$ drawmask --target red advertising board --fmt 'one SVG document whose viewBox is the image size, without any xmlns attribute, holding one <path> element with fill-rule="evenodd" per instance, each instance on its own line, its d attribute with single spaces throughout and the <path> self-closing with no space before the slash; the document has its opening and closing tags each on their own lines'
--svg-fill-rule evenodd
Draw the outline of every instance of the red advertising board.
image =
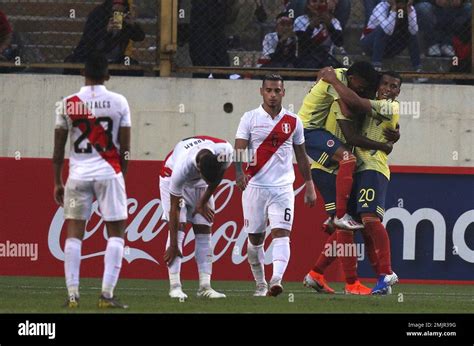
<svg viewBox="0 0 474 346">
<path fill-rule="evenodd" d="M 0 275 L 37 276 L 63 276 L 65 225 L 61 208 L 56 205 L 53 199 L 53 173 L 51 159 L 26 159 L 0 158 L 0 216 L 1 220 L 0 241 L 5 252 L 1 258 Z M 127 186 L 129 217 L 126 233 L 126 248 L 121 277 L 130 278 L 167 279 L 167 271 L 162 260 L 168 231 L 167 225 L 163 222 L 158 185 L 158 173 L 163 162 L 151 161 L 132 161 L 130 165 Z M 216 194 L 216 215 L 212 239 L 214 246 L 213 278 L 217 280 L 253 280 L 246 258 L 246 234 L 242 232 L 243 222 L 241 204 L 241 192 L 235 187 L 234 174 L 230 169 Z M 299 176 L 294 186 L 296 195 L 295 217 L 291 239 L 291 257 L 285 280 L 299 282 L 311 267 L 322 249 L 326 234 L 319 228 L 326 217 L 321 198 L 312 210 L 303 204 L 302 180 Z M 104 226 L 95 203 L 93 215 L 87 226 L 82 250 L 81 277 L 101 277 L 103 269 L 103 258 L 106 242 Z M 194 234 L 188 230 L 184 245 L 182 275 L 183 279 L 197 279 L 196 265 L 193 258 L 194 244 Z M 26 257 L 19 252 L 19 244 L 37 244 L 37 253 Z M 327 274 L 328 279 L 340 281 L 342 277 L 337 261 Z M 271 237 L 265 242 L 267 271 L 271 270 Z"/>
</svg>

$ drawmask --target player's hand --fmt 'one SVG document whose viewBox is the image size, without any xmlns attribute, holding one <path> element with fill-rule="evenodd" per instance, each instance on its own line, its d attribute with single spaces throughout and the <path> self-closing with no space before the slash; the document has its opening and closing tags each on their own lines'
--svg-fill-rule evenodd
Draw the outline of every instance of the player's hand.
<svg viewBox="0 0 474 346">
<path fill-rule="evenodd" d="M 199 204 L 196 207 L 194 213 L 193 211 L 193 216 L 197 214 L 201 214 L 208 222 L 213 222 L 215 213 L 214 210 L 211 209 L 207 203 L 205 205 Z"/>
<path fill-rule="evenodd" d="M 306 183 L 306 185 L 304 197 L 304 202 L 307 206 L 311 207 L 314 207 L 317 197 L 315 189 L 312 181 L 310 181 Z"/>
<path fill-rule="evenodd" d="M 389 142 L 385 143 L 383 151 L 388 155 L 392 152 L 393 148 L 393 144 L 392 142 Z"/>
<path fill-rule="evenodd" d="M 326 82 L 331 84 L 337 81 L 337 76 L 334 69 L 331 67 L 324 67 L 319 73 L 319 77 L 325 81 Z"/>
<path fill-rule="evenodd" d="M 400 138 L 400 133 L 399 128 L 398 128 L 394 130 L 389 128 L 386 128 L 383 133 L 386 140 L 394 143 L 398 142 Z"/>
<path fill-rule="evenodd" d="M 168 264 L 166 265 L 171 266 L 177 256 L 182 258 L 183 256 L 181 252 L 177 246 L 171 246 L 167 248 L 164 255 L 164 261 Z"/>
<path fill-rule="evenodd" d="M 62 207 L 64 206 L 64 187 L 61 183 L 61 185 L 55 185 L 54 190 L 54 199 L 56 203 Z"/>
<path fill-rule="evenodd" d="M 246 174 L 238 174 L 236 178 L 236 184 L 241 191 L 244 191 L 246 188 L 248 184 L 249 178 Z"/>
</svg>

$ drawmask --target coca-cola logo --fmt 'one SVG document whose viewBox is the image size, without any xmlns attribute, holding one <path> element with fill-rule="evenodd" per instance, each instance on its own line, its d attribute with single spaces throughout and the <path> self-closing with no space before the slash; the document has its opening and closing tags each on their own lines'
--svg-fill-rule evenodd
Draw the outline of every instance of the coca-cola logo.
<svg viewBox="0 0 474 346">
<path fill-rule="evenodd" d="M 143 248 L 145 244 L 151 242 L 163 232 L 166 240 L 168 228 L 166 223 L 162 221 L 163 210 L 161 206 L 161 200 L 157 198 L 149 201 L 140 209 L 138 200 L 134 198 L 128 198 L 128 210 L 131 220 L 125 232 L 126 245 L 124 257 L 129 264 L 138 259 L 149 261 L 159 265 L 162 260 L 161 256 L 164 252 L 164 248 L 146 252 Z M 245 261 L 247 256 L 242 253 L 248 236 L 238 225 L 243 223 L 241 214 L 238 220 L 227 220 L 221 224 L 213 224 L 212 243 L 216 252 L 216 244 L 220 244 L 217 251 L 212 258 L 214 262 L 219 261 L 230 249 L 232 263 L 237 265 Z M 64 227 L 63 208 L 59 207 L 56 212 L 51 222 L 48 237 L 48 244 L 51 254 L 60 261 L 64 261 L 64 251 L 61 245 L 61 236 Z M 233 199 L 236 186 L 234 181 L 224 179 L 215 194 L 216 206 L 215 214 L 226 213 L 226 209 Z M 98 222 L 93 226 L 89 221 L 82 241 L 85 242 L 102 229 L 102 238 L 107 239 L 106 229 L 95 200 L 92 207 L 92 214 L 99 216 Z M 87 253 L 87 244 L 83 249 L 82 260 L 105 255 L 105 251 Z M 186 235 L 183 246 L 190 244 L 194 239 L 194 232 L 190 231 Z M 266 251 L 265 264 L 271 264 L 271 244 Z M 183 257 L 183 262 L 187 262 L 194 257 L 194 252 Z M 295 190 L 295 197 L 303 190 L 304 185 Z M 266 229 L 266 236 L 270 235 L 270 228 Z M 240 204 L 240 194 L 238 198 Z"/>
</svg>

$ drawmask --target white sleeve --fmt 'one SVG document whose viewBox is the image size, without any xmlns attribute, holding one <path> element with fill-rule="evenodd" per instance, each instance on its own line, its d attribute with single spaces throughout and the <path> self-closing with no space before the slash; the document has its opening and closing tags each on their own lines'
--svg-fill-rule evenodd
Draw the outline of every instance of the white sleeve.
<svg viewBox="0 0 474 346">
<path fill-rule="evenodd" d="M 240 121 L 238 129 L 236 135 L 236 139 L 241 139 L 250 140 L 251 135 L 250 128 L 250 123 L 248 113 L 245 113 L 242 117 Z"/>
<path fill-rule="evenodd" d="M 374 9 L 372 13 L 371 20 L 375 24 L 375 28 L 379 22 L 381 27 L 387 35 L 392 35 L 395 29 L 397 12 L 391 11 L 389 3 L 385 2 L 380 2 Z M 387 14 L 387 10 L 389 11 Z"/>
<path fill-rule="evenodd" d="M 223 161 L 227 164 L 225 164 L 226 170 L 232 164 L 233 160 L 233 154 L 234 150 L 231 144 L 227 142 L 225 143 L 218 143 L 216 146 L 215 150 L 217 155 L 218 155 L 218 159 Z"/>
<path fill-rule="evenodd" d="M 308 27 L 309 21 L 304 14 L 301 16 L 297 17 L 294 24 L 294 30 L 295 32 L 300 31 L 306 31 L 307 27 Z"/>
<path fill-rule="evenodd" d="M 262 53 L 263 57 L 268 58 L 270 58 L 270 54 L 274 53 L 278 44 L 278 37 L 277 35 L 273 35 L 273 33 L 268 33 L 265 37 L 263 41 L 263 49 Z"/>
<path fill-rule="evenodd" d="M 56 129 L 68 129 L 68 125 L 66 117 L 66 108 L 67 104 L 66 104 L 65 100 L 64 100 L 57 104 L 58 105 L 55 111 L 56 115 L 55 126 Z"/>
<path fill-rule="evenodd" d="M 419 29 L 418 27 L 416 10 L 415 9 L 412 5 L 411 7 L 411 11 L 408 18 L 408 26 L 409 30 L 412 35 L 416 35 Z"/>
<path fill-rule="evenodd" d="M 184 160 L 181 160 L 174 163 L 173 170 L 171 176 L 169 189 L 171 194 L 175 196 L 182 196 L 183 190 L 184 185 L 187 179 L 187 173 L 189 172 L 188 161 L 188 157 L 184 158 Z"/>
<path fill-rule="evenodd" d="M 342 31 L 342 27 L 339 20 L 338 19 L 334 17 L 331 21 L 331 23 L 335 30 Z"/>
<path fill-rule="evenodd" d="M 122 101 L 121 114 L 120 127 L 131 127 L 131 117 L 129 105 L 125 97 L 123 97 Z"/>
<path fill-rule="evenodd" d="M 300 145 L 304 143 L 305 142 L 303 125 L 302 122 L 298 116 L 296 124 L 296 128 L 293 135 L 293 144 L 298 145 Z"/>
</svg>

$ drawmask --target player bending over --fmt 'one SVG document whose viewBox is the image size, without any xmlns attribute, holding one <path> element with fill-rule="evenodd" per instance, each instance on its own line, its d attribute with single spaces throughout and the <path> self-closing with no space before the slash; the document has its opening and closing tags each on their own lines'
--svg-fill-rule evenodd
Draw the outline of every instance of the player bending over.
<svg viewBox="0 0 474 346">
<path fill-rule="evenodd" d="M 90 217 L 93 199 L 97 199 L 100 211 L 107 228 L 108 238 L 104 259 L 104 271 L 102 283 L 102 292 L 98 304 L 99 308 L 128 308 L 116 299 L 114 292 L 121 268 L 124 250 L 124 232 L 128 215 L 124 178 L 126 174 L 130 147 L 131 116 L 128 103 L 124 96 L 108 91 L 103 84 L 109 79 L 107 58 L 103 55 L 93 54 L 87 60 L 85 66 L 85 86 L 76 94 L 66 97 L 61 112 L 56 118 L 53 164 L 54 168 L 54 197 L 56 202 L 64 208 L 64 217 L 67 221 L 67 235 L 64 251 L 65 257 L 64 264 L 68 297 L 65 306 L 71 308 L 77 307 L 79 302 L 79 278 L 82 242 L 86 224 Z M 64 150 L 68 134 L 70 138 L 69 173 L 65 188 L 62 179 Z"/>
<path fill-rule="evenodd" d="M 313 207 L 317 196 L 311 178 L 310 165 L 305 151 L 303 129 L 301 121 L 297 116 L 282 107 L 282 99 L 285 94 L 283 78 L 278 75 L 269 75 L 264 78 L 260 92 L 264 103 L 256 109 L 245 113 L 241 119 L 236 135 L 235 148 L 237 153 L 247 149 L 253 152 L 253 163 L 243 170 L 241 161 L 235 160 L 237 186 L 243 191 L 242 202 L 244 217 L 244 228 L 248 235 L 248 260 L 257 285 L 255 296 L 278 296 L 283 290 L 281 282 L 290 258 L 290 232 L 292 228 L 294 212 L 294 198 L 293 183 L 295 178 L 292 151 L 294 150 L 299 169 L 305 181 L 304 202 Z M 267 222 L 269 222 L 273 241 L 273 274 L 268 287 L 265 277 L 264 266 L 264 244 Z"/>
<path fill-rule="evenodd" d="M 231 164 L 233 148 L 229 143 L 221 139 L 205 136 L 196 136 L 179 142 L 165 160 L 160 176 L 160 194 L 162 203 L 164 219 L 169 224 L 169 235 L 164 258 L 168 266 L 170 285 L 170 298 L 187 299 L 187 295 L 183 292 L 180 278 L 182 251 L 186 223 L 191 222 L 195 236 L 195 254 L 199 275 L 199 288 L 196 296 L 207 298 L 225 298 L 224 294 L 218 292 L 211 288 L 211 280 L 213 256 L 213 250 L 211 242 L 211 232 L 214 216 L 214 201 L 213 194 L 220 183 L 226 170 Z"/>
<path fill-rule="evenodd" d="M 331 105 L 340 98 L 338 93 L 330 84 L 323 80 L 318 80 L 317 82 L 303 100 L 303 104 L 298 114 L 303 123 L 306 149 L 310 157 L 315 161 L 326 167 L 337 164 L 338 168 L 336 183 L 336 212 L 334 223 L 341 228 L 354 230 L 363 228 L 362 224 L 355 222 L 346 212 L 353 181 L 353 176 L 356 166 L 356 158 L 349 148 L 327 130 L 326 121 Z M 378 80 L 378 75 L 370 63 L 364 62 L 356 62 L 348 69 L 341 68 L 335 70 L 338 79 L 363 98 L 367 96 L 369 92 L 375 90 Z"/>
</svg>

